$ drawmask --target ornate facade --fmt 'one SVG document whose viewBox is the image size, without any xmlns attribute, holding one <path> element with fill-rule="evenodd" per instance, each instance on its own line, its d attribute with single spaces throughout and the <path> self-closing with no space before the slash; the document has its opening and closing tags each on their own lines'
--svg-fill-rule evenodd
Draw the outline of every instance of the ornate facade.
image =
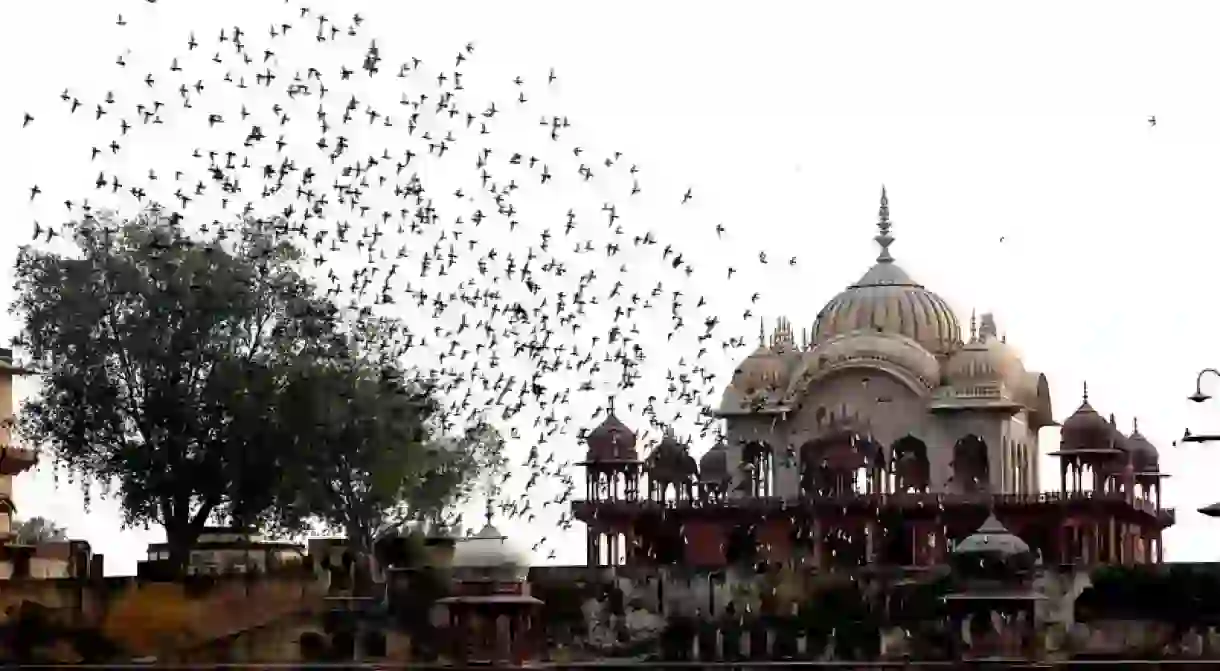
<svg viewBox="0 0 1220 671">
<path fill-rule="evenodd" d="M 1134 426 L 1129 436 L 1091 407 L 1086 392 L 1078 410 L 1062 424 L 1059 482 L 1044 483 L 1037 472 L 1040 429 L 1058 425 L 1053 418 L 1047 377 L 1027 368 L 989 314 L 971 318 L 966 333 L 946 301 L 901 270 L 890 251 L 893 239 L 887 199 L 883 188 L 877 233 L 880 255 L 860 279 L 829 301 L 799 341 L 786 318 L 738 367 L 724 392 L 718 412 L 725 422 L 724 437 L 696 463 L 685 444 L 670 433 L 642 460 L 633 431 L 612 415 L 587 434 L 587 499 L 574 503 L 574 515 L 588 526 L 588 564 L 677 563 L 714 568 L 749 557 L 770 562 L 800 561 L 821 569 L 879 564 L 925 566 L 943 563 L 953 544 L 970 535 L 992 510 L 1045 561 L 1070 564 L 1159 562 L 1161 531 L 1173 523 L 1173 511 L 1161 509 L 1157 450 Z"/>
</svg>

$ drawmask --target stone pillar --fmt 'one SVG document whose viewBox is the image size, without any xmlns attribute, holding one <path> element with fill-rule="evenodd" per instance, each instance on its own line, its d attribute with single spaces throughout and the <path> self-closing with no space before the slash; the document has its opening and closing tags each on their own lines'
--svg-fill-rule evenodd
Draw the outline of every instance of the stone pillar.
<svg viewBox="0 0 1220 671">
<path fill-rule="evenodd" d="M 824 555 L 824 538 L 823 536 L 824 530 L 822 521 L 820 517 L 815 517 L 813 521 L 813 554 L 815 567 L 819 572 L 825 570 Z"/>
<path fill-rule="evenodd" d="M 1110 563 L 1119 563 L 1118 550 L 1116 521 L 1112 516 L 1108 523 L 1108 531 L 1107 535 L 1108 547 L 1108 552 L 1107 561 Z"/>
</svg>

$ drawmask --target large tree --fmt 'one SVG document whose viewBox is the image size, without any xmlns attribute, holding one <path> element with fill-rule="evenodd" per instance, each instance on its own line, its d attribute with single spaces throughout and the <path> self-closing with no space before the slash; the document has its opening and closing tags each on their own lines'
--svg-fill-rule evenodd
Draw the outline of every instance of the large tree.
<svg viewBox="0 0 1220 671">
<path fill-rule="evenodd" d="M 69 256 L 28 247 L 21 250 L 16 265 L 16 298 L 11 310 L 24 321 L 20 343 L 40 373 L 40 391 L 21 411 L 21 430 L 86 486 L 99 483 L 103 494 L 116 493 L 128 524 L 155 523 L 164 527 L 172 561 L 184 564 L 191 546 L 209 518 L 227 519 L 236 524 L 254 524 L 273 511 L 276 489 L 268 485 L 295 456 L 299 441 L 281 439 L 275 408 L 296 367 L 310 360 L 332 358 L 348 344 L 335 308 L 298 271 L 302 254 L 285 240 L 292 229 L 285 221 L 257 221 L 247 218 L 204 239 L 189 234 L 175 217 L 153 208 L 125 221 L 105 213 L 66 226 L 65 234 L 79 251 Z"/>
<path fill-rule="evenodd" d="M 432 381 L 411 376 L 385 352 L 371 353 L 365 338 L 354 338 L 348 355 L 296 368 L 280 407 L 284 433 L 292 433 L 300 446 L 300 458 L 286 468 L 279 481 L 284 504 L 276 508 L 297 519 L 312 516 L 345 535 L 352 550 L 367 554 L 379 537 L 411 521 L 436 519 L 470 491 L 475 474 L 486 471 L 491 452 L 499 450 L 502 442 L 490 442 L 485 424 L 475 424 L 462 439 L 438 435 L 444 423 L 440 417 L 440 407 Z M 382 321 L 377 332 L 398 330 Z M 300 430 L 302 422 L 313 425 L 309 430 Z M 384 344 L 388 338 L 378 337 L 377 344 Z"/>
</svg>

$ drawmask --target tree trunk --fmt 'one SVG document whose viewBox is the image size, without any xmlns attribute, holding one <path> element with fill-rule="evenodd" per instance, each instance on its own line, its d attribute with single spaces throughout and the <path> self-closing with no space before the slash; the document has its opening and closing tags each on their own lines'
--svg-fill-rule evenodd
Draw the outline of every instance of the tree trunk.
<svg viewBox="0 0 1220 671">
<path fill-rule="evenodd" d="M 190 561 L 191 551 L 195 539 L 184 533 L 179 532 L 175 533 L 171 532 L 167 529 L 166 538 L 169 549 L 168 563 L 174 577 L 186 575 Z"/>
</svg>

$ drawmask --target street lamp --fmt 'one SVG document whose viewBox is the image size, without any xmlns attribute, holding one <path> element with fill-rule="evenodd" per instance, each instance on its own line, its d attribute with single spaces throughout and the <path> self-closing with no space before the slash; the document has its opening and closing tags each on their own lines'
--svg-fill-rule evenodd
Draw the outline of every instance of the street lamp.
<svg viewBox="0 0 1220 671">
<path fill-rule="evenodd" d="M 1220 377 L 1220 372 L 1212 368 L 1205 368 L 1198 373 L 1196 383 L 1196 391 L 1191 395 L 1187 399 L 1197 403 L 1201 403 L 1213 397 L 1207 394 L 1202 391 L 1201 384 L 1202 379 L 1205 374 L 1210 373 Z"/>
<path fill-rule="evenodd" d="M 1194 393 L 1187 397 L 1187 399 L 1196 403 L 1201 403 L 1212 398 L 1211 396 L 1203 392 L 1201 383 L 1204 375 L 1210 373 L 1220 378 L 1220 371 L 1213 368 L 1205 368 L 1198 373 L 1196 380 L 1196 389 Z M 1192 435 L 1188 428 L 1184 433 L 1181 443 L 1201 443 L 1216 442 L 1220 441 L 1220 435 L 1212 434 Z"/>
</svg>

